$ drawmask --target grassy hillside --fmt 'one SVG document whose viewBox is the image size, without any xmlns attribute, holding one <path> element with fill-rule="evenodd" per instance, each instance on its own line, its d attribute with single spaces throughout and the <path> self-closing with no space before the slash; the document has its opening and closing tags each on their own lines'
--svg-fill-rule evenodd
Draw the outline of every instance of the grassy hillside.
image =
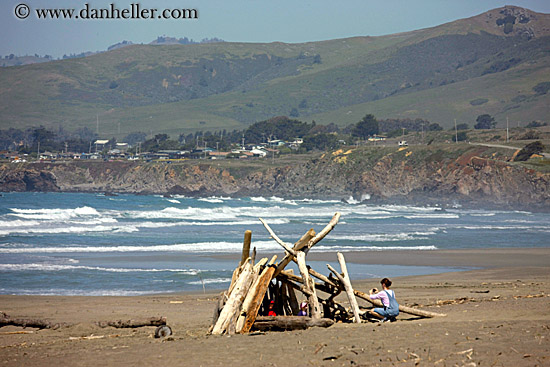
<svg viewBox="0 0 550 367">
<path fill-rule="evenodd" d="M 198 130 L 241 129 L 254 122 L 278 115 L 291 115 L 303 120 L 346 125 L 357 121 L 368 112 L 380 118 L 421 117 L 449 128 L 455 120 L 472 123 L 478 114 L 491 113 L 502 125 L 507 117 L 525 124 L 535 119 L 547 120 L 550 94 L 537 92 L 533 88 L 541 82 L 550 82 L 550 15 L 535 13 L 521 8 L 507 7 L 429 29 L 380 37 L 363 37 L 298 44 L 272 43 L 268 44 L 226 43 L 191 45 L 135 45 L 88 57 L 0 69 L 0 128 L 43 126 L 72 130 L 86 126 L 96 131 L 98 119 L 100 135 L 121 137 L 133 131 L 174 134 Z"/>
</svg>

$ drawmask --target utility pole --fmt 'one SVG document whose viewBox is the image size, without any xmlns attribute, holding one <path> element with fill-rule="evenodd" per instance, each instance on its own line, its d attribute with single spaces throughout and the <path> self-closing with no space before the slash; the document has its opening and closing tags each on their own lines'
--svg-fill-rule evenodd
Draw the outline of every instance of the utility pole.
<svg viewBox="0 0 550 367">
<path fill-rule="evenodd" d="M 99 120 L 97 112 L 96 114 L 96 134 L 100 135 L 99 134 Z"/>
<path fill-rule="evenodd" d="M 38 141 L 37 146 L 37 159 L 40 160 L 40 141 Z"/>
<path fill-rule="evenodd" d="M 506 142 L 510 141 L 509 140 L 509 120 L 507 116 L 506 121 L 507 121 L 506 134 Z"/>
<path fill-rule="evenodd" d="M 454 119 L 455 131 L 455 143 L 458 143 L 457 125 L 456 120 L 457 119 Z"/>
</svg>

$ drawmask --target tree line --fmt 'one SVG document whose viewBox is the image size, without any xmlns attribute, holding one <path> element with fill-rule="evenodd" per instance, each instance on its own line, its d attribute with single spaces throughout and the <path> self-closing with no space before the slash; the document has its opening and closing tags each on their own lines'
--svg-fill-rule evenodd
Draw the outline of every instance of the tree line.
<svg viewBox="0 0 550 367">
<path fill-rule="evenodd" d="M 150 136 L 143 132 L 132 132 L 121 140 L 133 147 L 134 153 L 138 148 L 142 152 L 157 152 L 161 150 L 192 150 L 198 147 L 208 147 L 226 151 L 238 145 L 259 144 L 275 140 L 291 141 L 295 139 L 303 139 L 299 151 L 322 150 L 333 149 L 344 143 L 351 143 L 381 134 L 391 138 L 412 131 L 438 131 L 443 129 L 439 124 L 421 119 L 392 119 L 378 120 L 373 114 L 367 114 L 359 121 L 342 128 L 333 123 L 325 125 L 317 124 L 314 120 L 310 123 L 283 116 L 276 117 L 255 123 L 243 130 L 197 131 L 193 133 L 181 133 L 175 138 L 163 133 Z M 87 152 L 93 150 L 92 143 L 100 137 L 87 127 L 68 132 L 61 127 L 56 131 L 41 127 L 22 129 L 12 128 L 0 131 L 0 150 L 9 150 L 30 153 L 41 151 L 61 152 L 66 150 L 74 152 Z M 488 129 L 495 128 L 496 122 L 492 116 L 485 114 L 476 119 L 475 129 Z M 457 130 L 461 130 L 458 141 L 467 139 L 465 131 L 469 128 L 468 124 L 462 123 L 457 125 Z M 116 148 L 117 139 L 113 136 L 105 146 L 107 150 Z"/>
</svg>

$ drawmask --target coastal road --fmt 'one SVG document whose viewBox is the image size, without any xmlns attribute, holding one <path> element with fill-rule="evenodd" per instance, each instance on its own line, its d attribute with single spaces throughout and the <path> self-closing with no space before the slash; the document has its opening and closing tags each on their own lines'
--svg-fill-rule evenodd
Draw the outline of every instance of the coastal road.
<svg viewBox="0 0 550 367">
<path fill-rule="evenodd" d="M 474 145 L 490 147 L 499 148 L 509 149 L 516 150 L 523 149 L 519 147 L 518 147 L 502 145 L 498 144 L 480 143 L 470 143 L 468 144 Z M 548 153 L 539 153 L 546 158 L 550 158 L 550 154 Z"/>
</svg>

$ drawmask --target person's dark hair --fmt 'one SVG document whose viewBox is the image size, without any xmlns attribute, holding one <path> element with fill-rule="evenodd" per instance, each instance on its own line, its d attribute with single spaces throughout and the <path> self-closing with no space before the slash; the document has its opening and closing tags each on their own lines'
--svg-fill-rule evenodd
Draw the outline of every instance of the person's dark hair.
<svg viewBox="0 0 550 367">
<path fill-rule="evenodd" d="M 388 278 L 383 278 L 380 283 L 388 288 L 391 287 L 392 283 Z"/>
</svg>

